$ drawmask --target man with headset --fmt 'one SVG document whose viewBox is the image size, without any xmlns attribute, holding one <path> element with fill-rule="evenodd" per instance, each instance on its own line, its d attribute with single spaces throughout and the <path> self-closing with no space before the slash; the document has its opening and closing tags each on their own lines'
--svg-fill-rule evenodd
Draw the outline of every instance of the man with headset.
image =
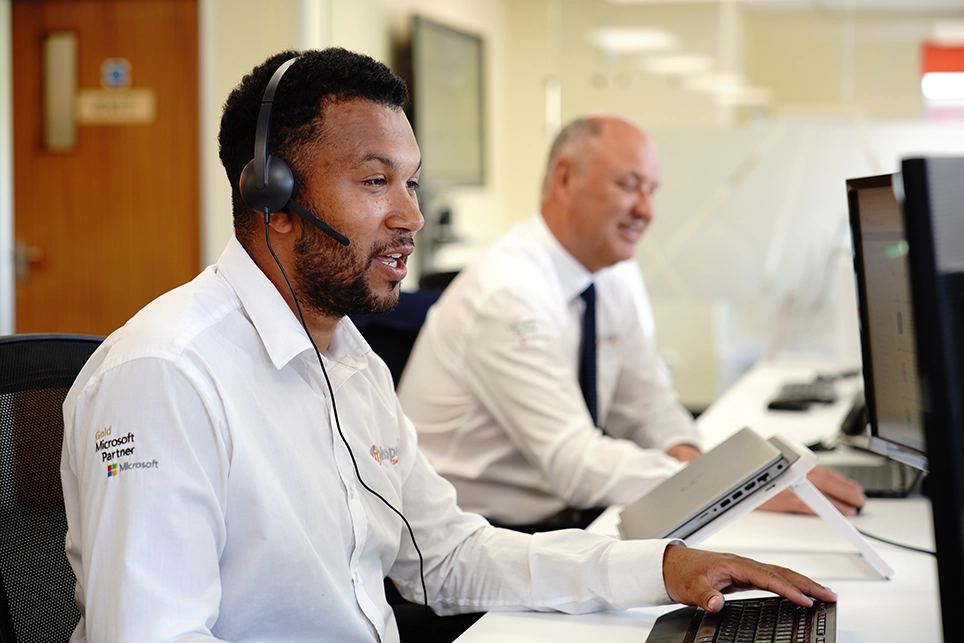
<svg viewBox="0 0 964 643">
<path fill-rule="evenodd" d="M 417 449 L 415 429 L 400 409 L 387 367 L 369 348 L 346 315 L 389 310 L 396 304 L 414 234 L 422 225 L 416 195 L 421 155 L 402 109 L 407 89 L 385 66 L 363 55 L 331 49 L 274 55 L 247 75 L 226 101 L 220 132 L 221 157 L 232 188 L 236 232 L 218 261 L 193 281 L 156 299 L 104 341 L 66 397 L 62 474 L 68 521 L 67 554 L 77 577 L 77 598 L 82 617 L 71 641 L 398 641 L 398 631 L 384 593 L 383 577 L 393 578 L 403 595 L 444 614 L 507 608 L 580 612 L 680 601 L 719 610 L 726 587 L 752 585 L 772 590 L 800 604 L 836 598 L 831 591 L 796 573 L 738 557 L 694 550 L 674 541 L 618 541 L 577 530 L 533 537 L 492 527 L 481 517 L 459 510 L 453 487 L 435 472 Z"/>
<path fill-rule="evenodd" d="M 585 526 L 608 504 L 627 505 L 701 453 L 692 417 L 679 403 L 653 347 L 653 318 L 633 252 L 654 215 L 653 197 L 661 179 L 659 161 L 652 141 L 632 124 L 616 117 L 579 118 L 563 128 L 551 148 L 543 184 L 540 214 L 517 225 L 456 278 L 429 313 L 400 382 L 399 394 L 403 407 L 420 432 L 420 447 L 438 472 L 455 484 L 461 506 L 504 526 L 530 532 Z M 854 515 L 866 498 L 857 484 L 825 467 L 816 467 L 810 478 L 846 515 Z M 767 504 L 767 509 L 810 512 L 792 492 L 785 491 Z"/>
</svg>

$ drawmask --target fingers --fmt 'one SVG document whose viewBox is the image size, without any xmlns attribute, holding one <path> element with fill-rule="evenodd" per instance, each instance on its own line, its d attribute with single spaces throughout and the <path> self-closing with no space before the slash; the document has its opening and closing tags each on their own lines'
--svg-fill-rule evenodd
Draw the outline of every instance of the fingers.
<svg viewBox="0 0 964 643">
<path fill-rule="evenodd" d="M 866 501 L 866 496 L 862 487 L 856 482 L 832 469 L 818 465 L 808 473 L 808 478 L 814 485 L 820 491 L 838 506 L 847 506 L 857 509 L 862 507 Z"/>
<path fill-rule="evenodd" d="M 817 465 L 808 474 L 808 478 L 818 490 L 822 492 L 844 516 L 852 517 L 857 515 L 866 501 L 866 496 L 863 489 L 859 484 L 836 471 L 823 466 Z M 764 510 L 779 512 L 806 514 L 813 515 L 814 511 L 802 501 L 790 490 L 790 489 L 786 489 L 759 507 Z"/>
<path fill-rule="evenodd" d="M 695 459 L 701 455 L 701 451 L 695 446 L 688 444 L 678 444 L 667 450 L 667 454 L 682 462 L 689 462 Z"/>
<path fill-rule="evenodd" d="M 758 507 L 763 510 L 776 512 L 815 515 L 815 512 L 795 494 L 789 489 L 785 489 Z"/>
<path fill-rule="evenodd" d="M 769 565 L 731 554 L 723 554 L 687 548 L 679 545 L 671 545 L 665 549 L 663 564 L 664 583 L 669 596 L 680 603 L 697 605 L 710 612 L 715 612 L 722 608 L 724 600 L 722 591 L 742 586 L 763 589 L 785 597 L 795 603 L 805 607 L 813 604 L 809 596 L 826 601 L 836 601 L 836 596 L 832 591 L 801 574 L 785 568 Z"/>
</svg>

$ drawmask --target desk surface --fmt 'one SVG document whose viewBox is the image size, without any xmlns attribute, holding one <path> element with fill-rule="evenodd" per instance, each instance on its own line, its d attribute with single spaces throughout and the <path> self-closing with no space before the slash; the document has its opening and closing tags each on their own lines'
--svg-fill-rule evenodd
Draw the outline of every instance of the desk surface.
<svg viewBox="0 0 964 643">
<path fill-rule="evenodd" d="M 939 643 L 942 639 L 936 558 L 871 540 L 875 548 L 897 571 L 892 581 L 879 580 L 850 545 L 819 518 L 754 511 L 712 536 L 700 546 L 705 549 L 727 551 L 793 568 L 833 588 L 838 594 L 838 643 Z M 767 411 L 766 402 L 785 380 L 833 370 L 835 365 L 815 360 L 794 360 L 757 364 L 699 418 L 698 424 L 708 449 L 743 426 L 751 426 L 766 437 L 779 432 L 811 444 L 831 435 L 849 409 L 850 393 L 860 388 L 860 382 L 839 382 L 840 402 L 805 413 Z M 607 643 L 643 643 L 657 616 L 678 606 L 667 606 L 573 616 L 530 612 L 488 613 L 458 639 L 458 643 L 473 643 L 496 640 L 509 643 L 560 642 L 602 639 Z M 871 499 L 853 523 L 861 531 L 919 548 L 934 551 L 930 503 L 924 498 Z M 616 536 L 617 509 L 607 510 L 589 529 Z"/>
</svg>

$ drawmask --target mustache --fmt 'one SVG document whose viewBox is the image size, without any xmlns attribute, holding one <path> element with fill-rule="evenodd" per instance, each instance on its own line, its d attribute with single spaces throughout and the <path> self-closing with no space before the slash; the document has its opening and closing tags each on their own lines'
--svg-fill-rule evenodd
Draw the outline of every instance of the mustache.
<svg viewBox="0 0 964 643">
<path fill-rule="evenodd" d="M 414 236 L 409 232 L 399 232 L 390 240 L 374 246 L 370 254 L 370 258 L 373 259 L 388 250 L 395 250 L 401 248 L 408 249 L 414 251 L 415 247 Z"/>
</svg>

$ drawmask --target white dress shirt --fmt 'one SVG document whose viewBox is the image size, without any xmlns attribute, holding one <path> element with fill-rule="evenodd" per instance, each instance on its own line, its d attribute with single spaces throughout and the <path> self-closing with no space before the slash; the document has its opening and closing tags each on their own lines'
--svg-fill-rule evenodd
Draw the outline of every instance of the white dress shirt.
<svg viewBox="0 0 964 643">
<path fill-rule="evenodd" d="M 347 319 L 340 323 L 323 358 L 335 393 L 341 436 L 315 352 L 284 299 L 233 238 L 217 263 L 191 282 L 157 299 L 107 339 L 84 368 L 66 398 L 62 477 L 68 519 L 67 554 L 77 578 L 77 599 L 83 615 L 71 641 L 97 643 L 208 642 L 398 641 L 393 613 L 384 596 L 383 577 L 391 576 L 406 597 L 422 602 L 416 553 L 402 520 L 360 484 L 346 441 L 364 482 L 406 516 L 422 551 L 430 605 L 439 613 L 524 609 L 578 612 L 668 602 L 661 576 L 664 541 L 621 542 L 579 531 L 529 537 L 488 526 L 482 518 L 459 510 L 452 486 L 437 475 L 417 449 L 415 429 L 400 410 L 389 371 Z"/>
<path fill-rule="evenodd" d="M 505 524 L 537 523 L 567 506 L 580 508 L 629 503 L 680 468 L 680 464 L 664 452 L 678 443 L 699 444 L 694 424 L 665 377 L 652 340 L 651 312 L 636 262 L 626 261 L 592 274 L 559 244 L 540 216 L 515 226 L 480 259 L 458 276 L 429 311 L 401 381 L 398 393 L 404 409 L 419 431 L 420 447 L 437 470 L 457 487 L 459 506 Z M 599 424 L 606 434 L 594 427 L 577 379 L 583 304 L 580 294 L 591 282 L 595 283 L 597 312 L 597 383 Z"/>
</svg>

